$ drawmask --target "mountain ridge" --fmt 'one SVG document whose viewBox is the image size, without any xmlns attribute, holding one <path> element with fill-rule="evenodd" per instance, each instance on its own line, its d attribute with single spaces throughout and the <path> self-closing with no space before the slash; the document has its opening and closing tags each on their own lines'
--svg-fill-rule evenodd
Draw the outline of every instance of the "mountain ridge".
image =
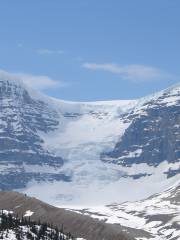
<svg viewBox="0 0 180 240">
<path fill-rule="evenodd" d="M 57 226 L 61 231 L 63 225 L 63 229 L 65 233 L 71 232 L 72 235 L 80 239 L 93 240 L 101 240 L 99 239 L 110 240 L 112 239 L 117 240 L 133 240 L 133 238 L 125 233 L 122 228 L 117 228 L 110 224 L 106 224 L 97 220 L 91 218 L 87 216 L 83 216 L 79 214 L 49 205 L 35 198 L 31 198 L 26 195 L 15 192 L 0 192 L 0 208 L 9 211 L 16 216 L 16 215 L 25 217 L 25 216 L 29 217 L 27 213 L 29 213 L 31 221 L 35 221 L 37 222 L 40 220 L 41 223 L 46 223 L 53 224 L 53 226 Z"/>
</svg>

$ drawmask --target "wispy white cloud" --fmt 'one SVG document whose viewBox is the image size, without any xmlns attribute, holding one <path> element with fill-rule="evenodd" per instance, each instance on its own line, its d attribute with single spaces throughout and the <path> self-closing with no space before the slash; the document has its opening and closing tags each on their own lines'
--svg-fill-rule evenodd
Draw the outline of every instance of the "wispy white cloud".
<svg viewBox="0 0 180 240">
<path fill-rule="evenodd" d="M 138 82 L 149 81 L 154 81 L 175 77 L 170 74 L 169 74 L 162 70 L 152 66 L 136 64 L 126 65 L 123 66 L 121 65 L 109 63 L 102 64 L 92 63 L 84 63 L 82 66 L 85 68 L 92 70 L 98 70 L 110 72 L 116 74 L 118 74 L 121 78 L 122 79 Z"/>
<path fill-rule="evenodd" d="M 37 52 L 39 55 L 47 55 L 58 54 L 62 54 L 65 52 L 63 50 L 59 50 L 47 49 L 38 49 Z"/>
<path fill-rule="evenodd" d="M 58 88 L 66 86 L 66 84 L 62 81 L 58 81 L 51 78 L 45 75 L 36 75 L 21 73 L 12 73 L 2 70 L 0 70 L 0 80 L 15 80 L 24 82 L 27 85 L 35 89 L 41 90 L 45 90 L 51 88 Z"/>
</svg>

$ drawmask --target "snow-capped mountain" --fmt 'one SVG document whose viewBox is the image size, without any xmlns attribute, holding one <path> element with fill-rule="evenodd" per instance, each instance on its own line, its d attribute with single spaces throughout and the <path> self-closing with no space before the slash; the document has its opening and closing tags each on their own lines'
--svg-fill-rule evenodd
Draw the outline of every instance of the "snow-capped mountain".
<svg viewBox="0 0 180 240">
<path fill-rule="evenodd" d="M 180 84 L 150 96 L 137 100 L 125 100 L 101 102 L 69 102 L 47 97 L 30 89 L 17 80 L 0 80 L 0 189 L 17 189 L 57 205 L 64 203 L 94 203 L 99 204 L 117 201 L 134 200 L 142 198 L 163 190 L 175 182 L 179 177 L 180 143 L 180 132 L 179 128 L 180 118 Z"/>
<path fill-rule="evenodd" d="M 39 99 L 33 98 L 24 86 L 20 82 L 14 81 L 4 81 L 0 80 L 0 167 L 1 171 L 0 180 L 0 187 L 3 189 L 10 189 L 22 187 L 33 178 L 38 181 L 42 178 L 55 179 L 60 179 L 64 177 L 62 175 L 45 173 L 40 176 L 38 172 L 34 173 L 25 171 L 26 165 L 30 166 L 39 165 L 54 165 L 58 164 L 58 167 L 64 163 L 61 157 L 55 155 L 42 147 L 42 140 L 37 132 L 48 132 L 56 129 L 59 123 L 59 119 L 56 111 L 52 109 Z"/>
<path fill-rule="evenodd" d="M 147 99 L 140 100 L 136 107 L 127 115 L 127 119 L 133 119 L 131 124 L 125 133 L 112 151 L 102 156 L 104 161 L 108 161 L 125 166 L 130 166 L 133 164 L 147 163 L 150 166 L 157 166 L 166 160 L 169 163 L 179 163 L 180 157 L 180 87 L 174 87 L 160 93 Z M 180 169 L 173 170 L 169 169 L 166 173 L 168 177 L 177 174 L 180 170 Z"/>
</svg>

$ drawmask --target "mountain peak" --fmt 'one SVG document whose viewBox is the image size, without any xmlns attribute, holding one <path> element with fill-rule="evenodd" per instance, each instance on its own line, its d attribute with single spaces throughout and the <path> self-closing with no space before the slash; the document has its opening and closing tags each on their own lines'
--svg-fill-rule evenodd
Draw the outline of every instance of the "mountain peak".
<svg viewBox="0 0 180 240">
<path fill-rule="evenodd" d="M 180 96 L 180 83 L 176 83 L 178 84 L 173 85 L 166 89 L 164 91 L 165 94 L 173 95 L 177 95 Z"/>
<path fill-rule="evenodd" d="M 49 103 L 50 102 L 49 97 L 44 95 L 40 92 L 39 91 L 32 88 L 19 78 L 4 71 L 0 70 L 0 76 L 1 74 L 0 81 L 0 98 L 22 98 L 26 96 L 26 97 L 31 98 L 35 100 L 46 101 L 44 102 Z"/>
<path fill-rule="evenodd" d="M 0 85 L 5 84 L 10 85 L 23 86 L 24 84 L 19 78 L 14 76 L 14 75 L 11 74 L 6 72 L 7 71 L 0 70 L 0 77 L 1 75 L 0 80 Z"/>
</svg>

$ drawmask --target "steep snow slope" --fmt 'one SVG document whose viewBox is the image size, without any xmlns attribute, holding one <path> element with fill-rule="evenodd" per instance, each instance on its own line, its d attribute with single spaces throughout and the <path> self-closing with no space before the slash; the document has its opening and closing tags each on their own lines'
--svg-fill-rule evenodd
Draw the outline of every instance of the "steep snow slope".
<svg viewBox="0 0 180 240">
<path fill-rule="evenodd" d="M 108 203 L 116 200 L 121 201 L 139 199 L 164 189 L 178 179 L 179 167 L 179 93 L 180 86 L 178 85 L 149 97 L 138 100 L 129 100 L 85 103 L 68 102 L 47 97 L 32 90 L 17 81 L 8 81 L 2 80 L 0 84 L 0 168 L 0 187 L 6 189 L 19 189 L 39 198 L 55 204 L 66 203 L 74 203 L 78 204 L 89 203 Z M 165 143 L 161 141 L 163 138 L 167 140 L 169 136 L 172 143 L 165 148 Z M 167 155 L 164 149 L 169 149 Z M 165 123 L 164 119 L 169 119 Z M 168 131 L 164 131 L 167 127 Z"/>
</svg>

